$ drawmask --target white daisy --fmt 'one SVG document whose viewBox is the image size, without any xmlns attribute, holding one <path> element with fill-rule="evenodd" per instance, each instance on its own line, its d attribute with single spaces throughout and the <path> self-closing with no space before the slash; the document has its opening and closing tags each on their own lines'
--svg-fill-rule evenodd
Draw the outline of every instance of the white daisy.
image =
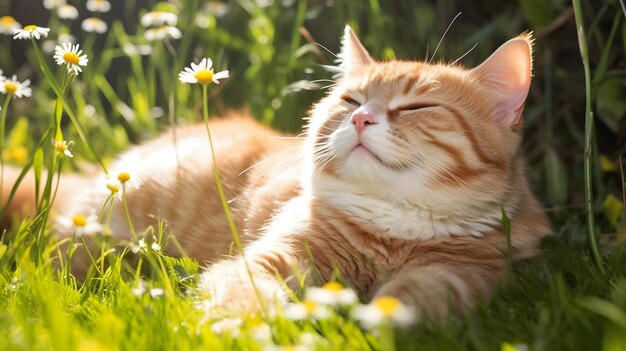
<svg viewBox="0 0 626 351">
<path fill-rule="evenodd" d="M 73 158 L 73 153 L 72 155 L 71 149 L 74 144 L 71 140 L 68 144 L 68 142 L 64 140 L 62 141 L 57 141 L 54 143 L 54 147 L 56 151 L 68 157 Z"/>
<path fill-rule="evenodd" d="M 355 303 L 358 299 L 356 293 L 352 289 L 343 287 L 340 283 L 334 282 L 329 282 L 320 287 L 313 287 L 308 289 L 306 293 L 306 298 L 320 304 L 337 306 L 335 305 L 350 305 Z"/>
<path fill-rule="evenodd" d="M 225 15 L 227 13 L 228 9 L 228 5 L 225 3 L 221 1 L 208 1 L 205 5 L 203 10 L 209 13 L 210 13 L 216 17 L 221 17 Z"/>
<path fill-rule="evenodd" d="M 185 67 L 185 69 L 179 73 L 179 79 L 182 83 L 199 84 L 207 84 L 211 82 L 218 84 L 220 79 L 224 79 L 229 77 L 229 71 L 225 70 L 217 73 L 214 73 L 212 66 L 212 60 L 209 58 L 203 58 L 199 64 L 191 63 L 191 67 Z"/>
<path fill-rule="evenodd" d="M 98 223 L 97 214 L 93 213 L 87 216 L 80 214 L 78 214 L 70 218 L 61 216 L 57 218 L 58 224 L 68 229 L 73 229 L 76 236 L 79 237 L 83 235 L 92 235 L 97 233 L 101 233 L 103 229 L 102 225 Z"/>
<path fill-rule="evenodd" d="M 355 307 L 352 312 L 354 317 L 362 322 L 367 328 L 371 328 L 375 327 L 384 321 L 390 321 L 398 325 L 405 326 L 409 325 L 415 321 L 415 312 L 410 308 L 402 304 L 397 298 L 388 296 L 383 296 L 375 299 L 369 304 Z"/>
<path fill-rule="evenodd" d="M 304 300 L 299 303 L 291 303 L 285 306 L 284 311 L 285 317 L 292 320 L 302 320 L 311 318 L 318 319 L 327 319 L 332 313 L 328 306 L 323 305 L 319 304 L 314 301 L 310 300 Z"/>
<path fill-rule="evenodd" d="M 105 33 L 108 29 L 108 27 L 106 23 L 101 19 L 97 17 L 89 17 L 82 21 L 81 26 L 82 29 L 87 32 L 95 32 L 100 34 Z"/>
<path fill-rule="evenodd" d="M 156 298 L 164 295 L 164 290 L 160 288 L 154 288 L 150 289 L 150 295 L 152 298 Z"/>
<path fill-rule="evenodd" d="M 141 238 L 138 242 L 137 244 L 132 244 L 130 245 L 132 254 L 136 254 L 142 252 L 144 253 L 148 251 L 148 243 L 150 243 L 143 238 Z M 150 247 L 153 251 L 158 252 L 162 251 L 160 246 L 156 241 L 156 237 L 152 237 Z"/>
<path fill-rule="evenodd" d="M 163 40 L 166 38 L 180 39 L 182 37 L 182 33 L 177 27 L 165 25 L 157 28 L 148 29 L 144 34 L 145 38 L 150 41 L 156 41 Z"/>
<path fill-rule="evenodd" d="M 16 75 L 14 75 L 9 79 L 3 76 L 0 80 L 0 93 L 5 94 L 14 94 L 17 98 L 27 97 L 31 96 L 32 91 L 29 87 L 30 83 L 30 80 L 25 80 L 27 81 L 21 82 L 17 81 Z"/>
<path fill-rule="evenodd" d="M 68 4 L 65 4 L 57 8 L 57 13 L 60 19 L 75 19 L 78 17 L 79 13 L 76 7 L 73 6 Z"/>
<path fill-rule="evenodd" d="M 138 189 L 142 183 L 142 182 L 139 178 L 131 176 L 131 174 L 126 172 L 120 172 L 118 173 L 117 174 L 117 179 L 123 187 L 130 188 L 134 188 Z"/>
<path fill-rule="evenodd" d="M 0 17 L 0 34 L 14 34 L 14 30 L 17 30 L 21 28 L 21 24 L 15 20 L 15 18 L 11 16 L 2 16 L 4 17 Z"/>
<path fill-rule="evenodd" d="M 13 34 L 14 34 L 13 39 L 29 39 L 34 38 L 38 40 L 42 38 L 46 38 L 51 28 L 46 28 L 31 24 L 23 27 L 22 29 L 14 29 Z"/>
<path fill-rule="evenodd" d="M 238 335 L 239 329 L 243 324 L 243 319 L 235 317 L 233 318 L 224 318 L 216 322 L 211 325 L 211 331 L 216 334 L 221 335 L 226 333 L 230 333 L 231 335 L 236 334 Z"/>
<path fill-rule="evenodd" d="M 111 7 L 111 5 L 109 1 L 105 0 L 88 0 L 86 3 L 86 7 L 88 11 L 95 12 L 100 12 L 104 13 L 109 11 Z"/>
<path fill-rule="evenodd" d="M 140 297 L 141 296 L 146 292 L 146 288 L 145 283 L 143 280 L 140 280 L 138 284 L 135 288 L 131 289 L 131 291 L 136 297 Z"/>
<path fill-rule="evenodd" d="M 178 17 L 176 14 L 170 12 L 162 11 L 152 11 L 145 14 L 141 17 L 141 24 L 145 27 L 166 25 L 173 26 L 177 25 Z"/>
<path fill-rule="evenodd" d="M 73 35 L 65 33 L 59 34 L 57 41 L 59 44 L 68 43 L 72 43 L 76 41 L 76 39 Z"/>
<path fill-rule="evenodd" d="M 150 45 L 145 44 L 141 45 L 135 45 L 130 43 L 126 43 L 125 45 L 124 43 L 123 49 L 124 53 L 129 56 L 139 55 L 146 56 L 151 54 L 153 50 L 152 51 L 153 47 Z"/>
<path fill-rule="evenodd" d="M 43 6 L 47 9 L 51 10 L 52 9 L 57 8 L 66 4 L 66 0 L 43 0 Z"/>
<path fill-rule="evenodd" d="M 86 66 L 88 62 L 87 54 L 81 55 L 83 50 L 79 50 L 79 44 L 73 45 L 70 43 L 64 43 L 60 46 L 56 45 L 55 50 L 55 54 L 53 57 L 56 61 L 58 65 L 66 64 L 68 70 L 73 70 L 77 76 L 79 72 L 83 72 L 80 66 Z"/>
</svg>

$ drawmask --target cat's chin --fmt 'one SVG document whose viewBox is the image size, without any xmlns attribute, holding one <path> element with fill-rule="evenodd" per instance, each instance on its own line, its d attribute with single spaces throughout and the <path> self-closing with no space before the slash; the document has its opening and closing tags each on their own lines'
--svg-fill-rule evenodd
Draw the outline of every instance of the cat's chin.
<svg viewBox="0 0 626 351">
<path fill-rule="evenodd" d="M 364 145 L 360 143 L 354 147 L 350 153 L 349 157 L 352 161 L 365 167 L 382 167 L 389 170 L 397 171 L 401 171 L 405 169 L 405 166 L 398 165 L 390 163 L 384 160 L 377 154 L 369 148 Z"/>
</svg>

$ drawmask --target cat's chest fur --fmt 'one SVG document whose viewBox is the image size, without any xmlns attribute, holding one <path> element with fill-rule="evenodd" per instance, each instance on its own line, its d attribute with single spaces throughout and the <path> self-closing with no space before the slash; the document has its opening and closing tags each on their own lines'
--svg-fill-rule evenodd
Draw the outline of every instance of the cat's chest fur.
<svg viewBox="0 0 626 351">
<path fill-rule="evenodd" d="M 497 204 L 482 208 L 470 208 L 455 209 L 451 208 L 441 209 L 401 200 L 395 201 L 357 192 L 342 182 L 327 181 L 317 185 L 316 196 L 322 197 L 327 205 L 344 214 L 349 220 L 365 230 L 379 236 L 398 239 L 420 241 L 444 239 L 454 236 L 470 236 L 479 237 L 485 232 L 499 226 L 501 222 L 501 207 Z"/>
</svg>

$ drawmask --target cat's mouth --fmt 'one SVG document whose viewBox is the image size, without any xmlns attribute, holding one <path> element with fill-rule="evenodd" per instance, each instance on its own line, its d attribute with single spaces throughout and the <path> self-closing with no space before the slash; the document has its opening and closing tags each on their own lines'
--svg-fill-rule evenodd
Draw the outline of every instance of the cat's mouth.
<svg viewBox="0 0 626 351">
<path fill-rule="evenodd" d="M 389 163 L 385 161 L 377 155 L 377 154 L 361 143 L 359 143 L 353 148 L 352 152 L 354 153 L 358 153 L 366 155 L 366 157 L 368 157 L 372 158 L 385 167 L 394 170 L 398 171 L 403 169 L 405 167 L 403 167 L 399 165 Z"/>
</svg>

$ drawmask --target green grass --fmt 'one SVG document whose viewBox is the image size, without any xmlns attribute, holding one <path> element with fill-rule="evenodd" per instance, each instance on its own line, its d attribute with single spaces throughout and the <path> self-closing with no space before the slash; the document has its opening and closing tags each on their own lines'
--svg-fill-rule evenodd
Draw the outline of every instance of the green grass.
<svg viewBox="0 0 626 351">
<path fill-rule="evenodd" d="M 337 0 L 331 3 L 300 0 L 289 3 L 275 1 L 264 7 L 251 0 L 232 2 L 223 17 L 202 12 L 201 0 L 182 1 L 179 9 L 181 40 L 146 42 L 138 18 L 156 4 L 152 1 L 129 0 L 115 3 L 112 13 L 105 15 L 110 30 L 102 35 L 81 32 L 79 21 L 61 20 L 36 1 L 13 1 L 0 5 L 0 13 L 10 13 L 23 23 L 52 27 L 51 39 L 62 33 L 73 33 L 91 62 L 65 90 L 63 83 L 65 69 L 54 64 L 50 53 L 33 49 L 45 47 L 43 42 L 13 41 L 10 36 L 0 35 L 0 67 L 6 76 L 17 72 L 19 80 L 32 79 L 33 97 L 8 101 L 2 94 L 3 160 L 33 172 L 45 168 L 72 172 L 87 163 L 106 164 L 119 152 L 173 124 L 202 120 L 202 89 L 178 83 L 176 75 L 183 67 L 206 56 L 214 59 L 216 70 L 229 69 L 232 77 L 207 92 L 211 117 L 233 108 L 245 108 L 260 120 L 282 130 L 299 131 L 308 106 L 322 96 L 330 75 L 319 66 L 332 63 L 333 55 L 310 41 L 316 41 L 337 53 L 338 37 L 346 23 L 350 23 L 376 58 L 428 58 L 453 16 L 463 10 L 434 57 L 454 60 L 479 43 L 462 61 L 469 66 L 478 63 L 501 43 L 529 28 L 536 33 L 534 80 L 525 111 L 525 143 L 530 181 L 554 220 L 555 236 L 545 240 L 541 257 L 513 265 L 513 274 L 492 297 L 467 316 L 434 323 L 426 321 L 413 328 L 367 330 L 344 309 L 325 320 L 292 321 L 281 316 L 268 317 L 209 314 L 194 288 L 201 266 L 190 259 L 169 257 L 148 249 L 131 255 L 132 242 L 124 249 L 102 237 L 104 257 L 92 267 L 83 285 L 68 274 L 68 268 L 53 268 L 52 259 L 58 253 L 52 230 L 46 223 L 54 191 L 52 180 L 56 172 L 40 181 L 41 204 L 38 216 L 17 223 L 2 234 L 0 248 L 0 340 L 1 350 L 70 350 L 237 349 L 248 350 L 305 346 L 309 349 L 488 350 L 626 350 L 626 255 L 623 250 L 625 222 L 620 165 L 616 160 L 622 149 L 614 143 L 625 124 L 620 86 L 624 78 L 624 17 L 618 1 L 582 1 L 590 75 L 586 86 L 581 63 L 574 20 L 567 1 L 521 1 L 519 5 L 487 1 L 355 1 Z M 589 216 L 595 220 L 604 272 L 595 263 L 586 233 Z M 74 141 L 74 158 L 61 157 L 51 146 L 54 139 Z M 588 97 L 596 119 L 596 133 L 585 133 L 585 104 Z M 146 56 L 132 55 L 123 49 L 129 45 L 147 45 L 154 54 Z M 585 159 L 594 179 L 585 184 L 581 165 Z M 595 192 L 586 214 L 584 184 Z M 216 331 L 236 319 L 242 319 L 231 331 Z M 203 14 L 207 28 L 194 25 L 197 13 Z M 270 338 L 258 338 L 266 324 L 271 330 Z M 167 239 L 168 232 L 156 227 L 156 237 Z M 48 18 L 48 24 L 37 22 L 35 14 Z M 80 6 L 81 18 L 88 15 Z"/>
</svg>

